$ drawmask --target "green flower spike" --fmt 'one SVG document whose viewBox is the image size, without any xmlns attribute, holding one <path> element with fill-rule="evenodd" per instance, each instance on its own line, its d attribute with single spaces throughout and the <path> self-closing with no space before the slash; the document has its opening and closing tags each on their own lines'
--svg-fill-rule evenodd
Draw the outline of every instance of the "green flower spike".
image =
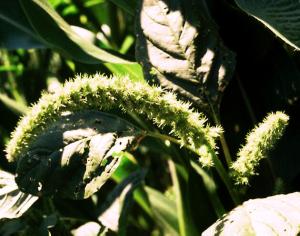
<svg viewBox="0 0 300 236">
<path fill-rule="evenodd" d="M 281 112 L 278 112 L 270 114 L 255 128 L 249 133 L 246 139 L 246 145 L 241 148 L 237 154 L 238 158 L 232 165 L 233 176 L 235 179 L 237 184 L 245 185 L 249 185 L 249 177 L 257 174 L 255 171 L 261 160 L 261 159 L 266 158 L 268 153 L 274 146 L 277 140 L 281 138 L 288 123 L 289 117 L 285 114 Z"/>
<path fill-rule="evenodd" d="M 106 112 L 114 109 L 119 109 L 125 113 L 133 112 L 147 118 L 159 127 L 168 127 L 171 131 L 170 133 L 177 138 L 182 146 L 187 145 L 198 153 L 203 165 L 212 165 L 211 157 L 215 147 L 215 140 L 219 135 L 221 129 L 217 127 L 207 127 L 205 116 L 191 109 L 189 104 L 176 99 L 176 96 L 172 93 L 164 91 L 159 87 L 152 87 L 145 83 L 131 81 L 125 77 L 117 77 L 107 78 L 101 74 L 97 74 L 92 77 L 86 76 L 77 76 L 75 79 L 68 82 L 60 89 L 53 94 L 45 93 L 38 102 L 33 106 L 26 116 L 21 119 L 6 149 L 7 153 L 7 157 L 9 161 L 16 161 L 21 153 L 25 153 L 33 140 L 47 128 L 47 126 L 58 119 L 65 112 L 70 112 L 74 113 L 81 110 L 90 109 L 98 110 Z"/>
</svg>

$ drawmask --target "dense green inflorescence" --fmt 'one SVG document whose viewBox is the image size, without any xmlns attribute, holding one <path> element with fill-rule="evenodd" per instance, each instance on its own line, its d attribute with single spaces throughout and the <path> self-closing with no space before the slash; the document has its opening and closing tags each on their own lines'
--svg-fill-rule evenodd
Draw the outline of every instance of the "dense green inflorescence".
<svg viewBox="0 0 300 236">
<path fill-rule="evenodd" d="M 153 87 L 141 82 L 133 82 L 129 79 L 125 77 L 116 77 L 108 78 L 99 74 L 90 77 L 85 75 L 76 77 L 75 79 L 65 83 L 65 85 L 53 94 L 45 93 L 41 98 L 20 121 L 6 149 L 7 153 L 7 157 L 9 161 L 14 161 L 18 160 L 19 155 L 25 151 L 29 147 L 31 142 L 46 129 L 49 124 L 55 121 L 65 112 L 74 112 L 86 109 L 93 109 L 103 111 L 109 111 L 113 109 L 120 109 L 123 113 L 133 112 L 142 116 L 152 121 L 159 127 L 167 127 L 171 130 L 171 134 L 178 138 L 182 146 L 187 145 L 193 149 L 199 154 L 202 165 L 208 166 L 213 164 L 212 157 L 215 147 L 215 139 L 222 130 L 217 127 L 209 127 L 204 116 L 190 108 L 189 104 L 178 100 L 174 94 L 169 92 L 164 91 L 159 87 Z"/>
<path fill-rule="evenodd" d="M 248 185 L 249 183 L 249 178 L 254 175 L 256 175 L 256 169 L 262 159 L 267 157 L 268 152 L 273 148 L 277 140 L 281 138 L 288 123 L 289 117 L 285 114 L 281 112 L 277 112 L 275 113 L 271 113 L 255 128 L 248 134 L 246 139 L 246 143 L 239 151 L 237 160 L 232 164 L 233 176 L 235 179 L 237 184 Z"/>
</svg>

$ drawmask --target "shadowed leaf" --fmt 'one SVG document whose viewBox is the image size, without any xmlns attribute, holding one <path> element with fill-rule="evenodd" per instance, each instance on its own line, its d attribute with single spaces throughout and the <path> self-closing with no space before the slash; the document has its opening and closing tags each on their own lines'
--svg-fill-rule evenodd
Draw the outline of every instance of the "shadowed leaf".
<svg viewBox="0 0 300 236">
<path fill-rule="evenodd" d="M 80 113 L 65 115 L 59 120 L 53 124 L 48 128 L 31 143 L 26 153 L 20 156 L 17 168 L 17 176 L 16 181 L 22 190 L 35 195 L 51 195 L 56 193 L 64 197 L 69 198 L 78 199 L 87 198 L 101 188 L 101 187 L 113 173 L 119 164 L 120 158 L 116 154 L 128 147 L 136 137 L 140 134 L 138 129 L 128 122 L 116 116 L 101 112 L 93 111 L 80 112 Z"/>
<path fill-rule="evenodd" d="M 239 7 L 260 21 L 276 34 L 279 37 L 287 43 L 299 50 L 300 48 L 300 2 L 293 0 L 250 0 L 235 0 Z"/>
</svg>

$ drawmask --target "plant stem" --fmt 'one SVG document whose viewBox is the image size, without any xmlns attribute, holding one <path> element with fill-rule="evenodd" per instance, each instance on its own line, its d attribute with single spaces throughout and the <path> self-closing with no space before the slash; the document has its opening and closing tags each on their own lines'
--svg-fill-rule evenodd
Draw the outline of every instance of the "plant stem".
<svg viewBox="0 0 300 236">
<path fill-rule="evenodd" d="M 239 198 L 236 192 L 235 192 L 232 184 L 227 173 L 222 164 L 216 155 L 214 151 L 212 151 L 212 158 L 216 169 L 218 174 L 224 183 L 235 205 L 238 205 L 240 202 Z M 175 138 L 163 134 L 151 132 L 145 132 L 145 136 L 147 136 L 161 139 L 162 140 L 168 140 L 181 146 L 182 146 L 181 142 Z M 198 155 L 196 150 L 190 146 L 185 146 L 186 148 L 195 153 Z"/>
<path fill-rule="evenodd" d="M 232 184 L 230 179 L 229 178 L 228 174 L 224 168 L 222 164 L 218 158 L 215 153 L 212 156 L 213 161 L 217 172 L 221 178 L 225 185 L 233 201 L 236 206 L 240 204 L 240 201 L 238 196 Z"/>
<path fill-rule="evenodd" d="M 225 137 L 223 133 L 221 133 L 220 136 L 220 140 L 222 148 L 224 155 L 228 168 L 231 166 L 232 162 L 232 158 L 226 141 Z M 218 115 L 210 101 L 209 104 L 212 113 L 213 119 L 216 125 L 221 125 L 220 119 L 220 115 Z"/>
<path fill-rule="evenodd" d="M 169 141 L 171 142 L 179 145 L 182 146 L 182 145 L 179 140 L 170 136 L 162 134 L 157 132 L 153 132 L 147 131 L 145 134 L 145 136 L 147 136 L 160 139 L 164 141 L 168 140 Z M 188 146 L 187 148 L 191 150 Z M 195 151 L 193 150 L 192 150 L 193 152 Z"/>
</svg>

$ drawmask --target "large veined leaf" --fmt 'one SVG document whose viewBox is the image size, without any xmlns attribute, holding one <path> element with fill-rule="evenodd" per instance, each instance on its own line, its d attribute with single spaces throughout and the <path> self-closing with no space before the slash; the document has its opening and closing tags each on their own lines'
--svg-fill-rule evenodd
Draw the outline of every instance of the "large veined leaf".
<svg viewBox="0 0 300 236">
<path fill-rule="evenodd" d="M 33 203 L 39 198 L 35 196 L 21 192 L 18 187 L 14 180 L 14 175 L 11 174 L 7 172 L 0 170 L 0 219 L 7 218 L 17 218 L 19 217 L 30 208 Z"/>
<path fill-rule="evenodd" d="M 300 49 L 300 2 L 293 0 L 250 0 L 235 0 L 239 7 L 245 11 L 249 14 L 253 16 L 264 24 L 278 36 L 286 42 L 297 49 Z"/>
<path fill-rule="evenodd" d="M 127 219 L 130 207 L 133 201 L 133 192 L 139 185 L 143 180 L 145 176 L 146 172 L 143 170 L 138 170 L 129 176 L 119 184 L 115 188 L 109 195 L 106 200 L 101 206 L 101 207 L 98 219 L 102 225 L 108 228 L 113 231 L 118 232 L 118 235 L 126 235 L 126 227 Z"/>
<path fill-rule="evenodd" d="M 198 1 L 194 0 L 190 1 L 180 0 L 171 1 L 159 0 L 142 0 L 138 10 L 139 12 L 136 23 L 137 40 L 136 49 L 136 55 L 138 60 L 143 66 L 145 76 L 151 83 L 155 82 L 168 89 L 175 91 L 201 108 L 207 108 L 210 103 L 215 106 L 219 104 L 221 95 L 225 88 L 232 74 L 235 63 L 235 59 L 233 53 L 224 46 L 218 34 L 216 25 L 210 17 L 204 1 Z"/>
<path fill-rule="evenodd" d="M 236 208 L 215 223 L 205 231 L 202 235 L 205 236 L 217 235 L 222 236 L 230 236 L 234 235 L 245 236 L 266 235 L 270 236 L 281 235 L 281 236 L 288 235 L 298 235 L 300 232 L 300 192 L 283 195 L 278 195 L 261 199 L 257 199 L 246 201 L 240 206 Z"/>
<path fill-rule="evenodd" d="M 22 191 L 30 193 L 34 195 L 47 195 L 58 194 L 63 197 L 75 199 L 87 198 L 98 190 L 110 177 L 119 164 L 120 160 L 118 153 L 128 147 L 136 137 L 140 134 L 140 130 L 128 122 L 116 116 L 106 113 L 95 111 L 85 111 L 79 113 L 71 114 L 67 114 L 51 125 L 31 143 L 26 153 L 20 156 L 17 167 L 17 174 L 16 181 Z"/>
</svg>

